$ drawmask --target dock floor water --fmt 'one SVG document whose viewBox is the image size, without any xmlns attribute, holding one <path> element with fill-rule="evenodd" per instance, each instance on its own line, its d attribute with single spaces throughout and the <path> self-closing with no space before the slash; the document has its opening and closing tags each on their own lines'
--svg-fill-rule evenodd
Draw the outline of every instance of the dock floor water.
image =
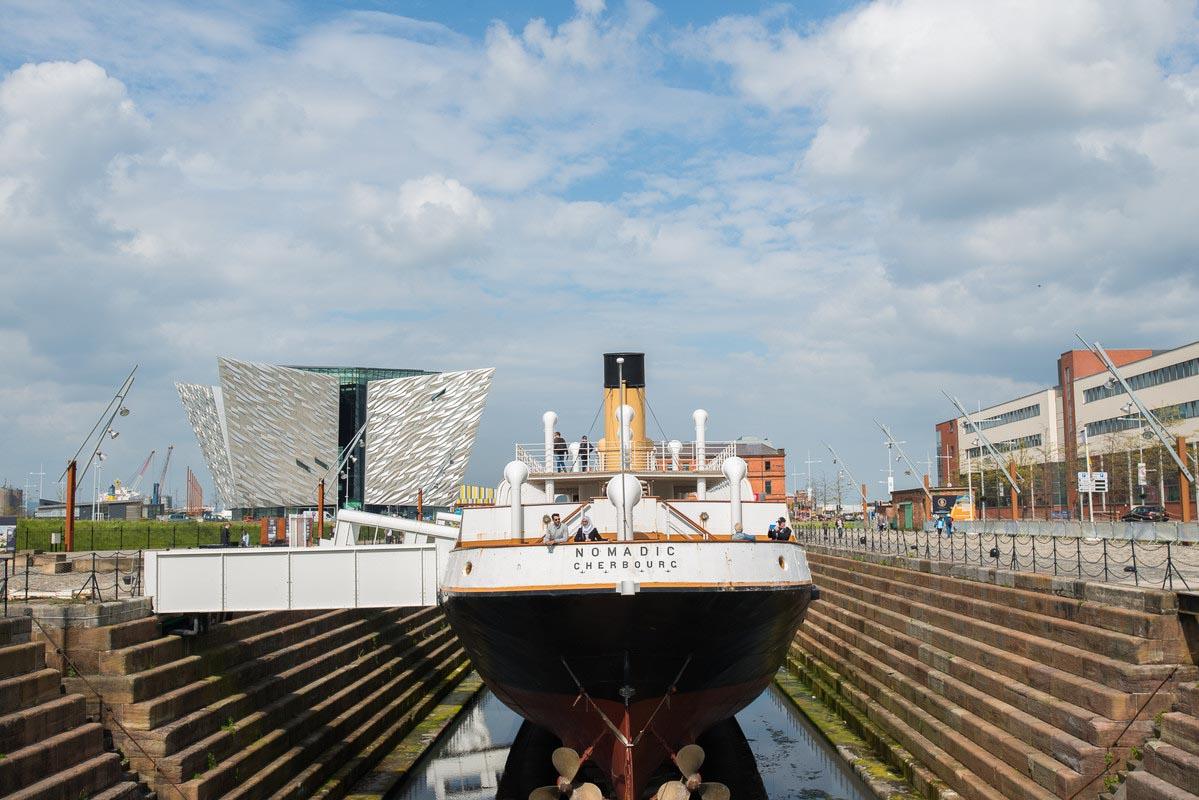
<svg viewBox="0 0 1199 800">
<path fill-rule="evenodd" d="M 709 755 L 704 776 L 727 783 L 735 800 L 867 800 L 874 796 L 779 689 L 774 684 L 736 717 L 736 723 L 711 732 L 703 743 Z M 549 765 L 548 753 L 554 743 L 531 740 L 546 738 L 521 734 L 523 720 L 485 689 L 461 713 L 441 739 L 422 758 L 393 797 L 408 800 L 525 800 L 530 786 L 517 784 L 511 773 L 543 773 Z M 524 752 L 512 751 L 513 744 L 519 741 Z M 537 779 L 552 782 L 553 772 Z"/>
</svg>

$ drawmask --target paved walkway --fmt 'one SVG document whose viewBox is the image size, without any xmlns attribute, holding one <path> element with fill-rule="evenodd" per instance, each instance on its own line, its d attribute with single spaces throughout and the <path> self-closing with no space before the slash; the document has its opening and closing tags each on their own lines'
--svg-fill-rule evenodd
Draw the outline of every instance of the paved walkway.
<svg viewBox="0 0 1199 800">
<path fill-rule="evenodd" d="M 68 559 L 71 563 L 71 572 L 47 573 L 32 567 L 26 569 L 26 552 L 20 551 L 15 558 L 10 554 L 4 556 L 4 563 L 0 565 L 0 584 L 7 577 L 7 595 L 10 602 L 24 601 L 27 596 L 31 599 L 70 599 L 80 594 L 86 599 L 112 600 L 140 594 L 140 569 L 133 569 L 141 563 L 137 551 L 96 551 L 94 563 L 92 550 L 69 553 Z M 93 584 L 93 562 L 95 567 Z"/>
<path fill-rule="evenodd" d="M 919 531 L 867 531 L 849 528 L 839 537 L 835 530 L 801 530 L 800 540 L 852 551 L 880 552 L 995 567 L 1001 569 L 1024 571 L 1088 580 L 1180 590 L 1199 591 L 1199 545 L 1133 542 L 1125 540 L 1084 539 L 1026 535 L 955 533 L 950 537 Z"/>
</svg>

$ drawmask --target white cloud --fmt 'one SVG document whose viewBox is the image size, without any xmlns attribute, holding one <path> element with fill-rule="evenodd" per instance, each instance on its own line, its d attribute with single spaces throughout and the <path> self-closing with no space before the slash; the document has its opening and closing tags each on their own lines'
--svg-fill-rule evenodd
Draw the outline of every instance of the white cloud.
<svg viewBox="0 0 1199 800">
<path fill-rule="evenodd" d="M 66 227 L 91 227 L 95 220 L 88 214 L 100 203 L 114 159 L 124 153 L 137 152 L 145 141 L 149 125 L 127 95 L 125 86 L 94 63 L 85 60 L 76 63 L 56 62 L 23 65 L 0 80 L 0 206 L 5 210 L 0 219 L 0 239 L 18 247 L 29 246 L 35 238 Z"/>
<path fill-rule="evenodd" d="M 765 432 L 794 450 L 821 436 L 847 441 L 844 455 L 857 463 L 878 454 L 860 425 L 879 413 L 916 440 L 947 414 L 937 388 L 991 401 L 1052 380 L 1051 363 L 1080 325 L 1121 343 L 1167 346 L 1191 337 L 1185 322 L 1199 295 L 1194 276 L 1199 81 L 1185 58 L 1195 42 L 1193 5 L 1088 2 L 971 4 L 910 0 L 867 3 L 812 25 L 772 8 L 759 17 L 728 17 L 690 32 L 642 1 L 607 7 L 593 0 L 562 22 L 493 23 L 475 39 L 442 22 L 355 11 L 299 22 L 274 5 L 252 17 L 153 4 L 100 17 L 83 8 L 26 3 L 0 35 L 0 50 L 36 56 L 0 80 L 0 311 L 20 338 L 32 389 L 0 395 L 0 417 L 42 414 L 4 454 L 24 462 L 60 448 L 132 360 L 142 361 L 138 426 L 122 436 L 130 468 L 168 438 L 198 465 L 170 381 L 212 379 L 213 356 L 443 368 L 500 367 L 473 477 L 490 482 L 513 437 L 536 436 L 541 405 L 557 407 L 567 430 L 583 433 L 594 409 L 598 352 L 618 347 L 649 351 L 655 410 L 673 436 L 685 431 L 692 407 L 710 404 L 715 436 Z"/>
<path fill-rule="evenodd" d="M 396 192 L 386 192 L 374 187 L 359 184 L 351 188 L 349 206 L 370 244 L 386 257 L 407 262 L 415 260 L 425 263 L 435 260 L 445 261 L 476 250 L 483 245 L 483 237 L 492 226 L 492 215 L 477 195 L 457 180 L 439 175 L 430 175 L 404 182 Z"/>
</svg>

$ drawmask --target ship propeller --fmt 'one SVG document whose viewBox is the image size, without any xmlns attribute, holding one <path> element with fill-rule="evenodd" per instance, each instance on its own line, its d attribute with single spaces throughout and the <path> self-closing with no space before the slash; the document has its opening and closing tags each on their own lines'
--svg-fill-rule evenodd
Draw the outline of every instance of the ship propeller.
<svg viewBox="0 0 1199 800">
<path fill-rule="evenodd" d="M 683 781 L 670 781 L 661 786 L 657 795 L 657 800 L 688 800 L 693 797 L 702 800 L 729 800 L 731 795 L 727 786 L 717 782 L 703 782 L 699 770 L 705 759 L 705 752 L 699 745 L 691 744 L 683 747 L 675 756 L 675 763 L 682 774 Z"/>
<path fill-rule="evenodd" d="M 581 763 L 581 758 L 575 750 L 567 747 L 560 747 L 553 752 L 551 760 L 559 776 L 556 785 L 541 787 L 530 793 L 529 800 L 559 800 L 564 797 L 574 800 L 603 800 L 602 791 L 594 784 L 588 782 L 576 785 L 573 779 L 577 776 Z"/>
</svg>

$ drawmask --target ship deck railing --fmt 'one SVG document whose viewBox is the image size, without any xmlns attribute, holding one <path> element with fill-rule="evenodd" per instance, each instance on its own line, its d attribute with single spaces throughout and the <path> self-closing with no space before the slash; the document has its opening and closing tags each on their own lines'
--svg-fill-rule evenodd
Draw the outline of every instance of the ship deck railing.
<svg viewBox="0 0 1199 800">
<path fill-rule="evenodd" d="M 736 454 L 736 442 L 708 442 L 701 446 L 694 442 L 651 440 L 626 447 L 622 464 L 620 451 L 606 449 L 602 442 L 594 442 L 586 453 L 577 442 L 571 443 L 566 454 L 556 454 L 551 447 L 548 453 L 544 443 L 516 443 L 515 448 L 515 459 L 525 464 L 532 476 L 559 475 L 563 477 L 612 474 L 625 470 L 638 473 L 689 474 L 700 476 L 720 475 L 724 460 Z"/>
</svg>

